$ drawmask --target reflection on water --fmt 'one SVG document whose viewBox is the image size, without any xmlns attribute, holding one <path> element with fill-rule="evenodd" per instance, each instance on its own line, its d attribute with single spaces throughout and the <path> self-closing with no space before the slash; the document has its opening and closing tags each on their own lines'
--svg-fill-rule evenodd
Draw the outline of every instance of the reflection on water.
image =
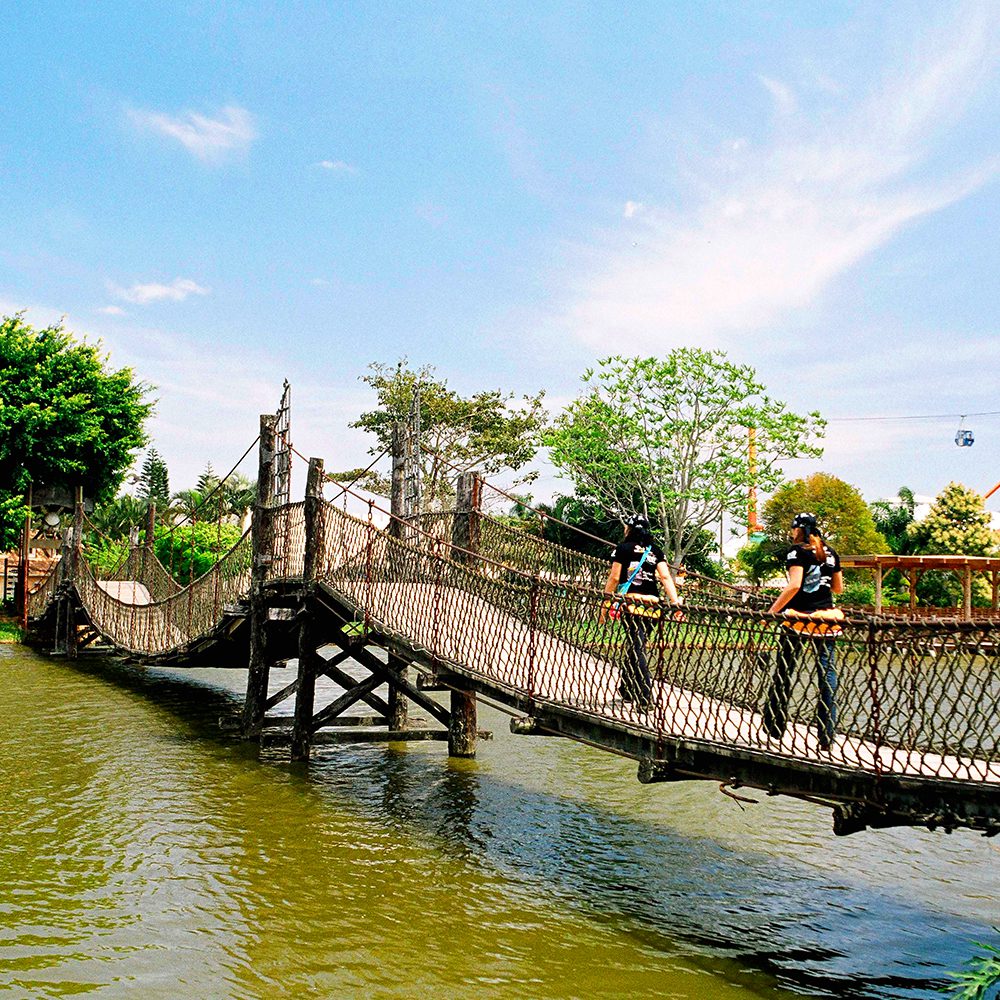
<svg viewBox="0 0 1000 1000">
<path fill-rule="evenodd" d="M 999 918 L 995 850 L 980 837 L 897 830 L 835 840 L 826 811 L 776 798 L 743 810 L 705 783 L 640 787 L 633 764 L 565 741 L 509 737 L 504 716 L 481 713 L 497 738 L 473 761 L 449 761 L 441 744 L 332 748 L 307 767 L 220 734 L 218 717 L 233 711 L 243 674 L 210 672 L 181 676 L 105 664 L 74 667 L 0 646 L 0 875 L 0 992 L 29 996 L 77 995 L 167 997 L 378 996 L 747 998 L 784 996 L 927 997 Z"/>
</svg>

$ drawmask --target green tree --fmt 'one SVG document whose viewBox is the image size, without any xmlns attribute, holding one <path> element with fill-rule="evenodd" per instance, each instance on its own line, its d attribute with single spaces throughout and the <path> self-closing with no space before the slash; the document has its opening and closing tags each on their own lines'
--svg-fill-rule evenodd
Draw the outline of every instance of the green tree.
<svg viewBox="0 0 1000 1000">
<path fill-rule="evenodd" d="M 24 500 L 30 484 L 71 487 L 82 486 L 86 496 L 97 501 L 112 499 L 139 449 L 147 442 L 143 424 L 151 412 L 150 386 L 136 380 L 131 368 L 113 369 L 97 346 L 77 341 L 58 325 L 36 331 L 18 315 L 0 318 L 0 549 L 14 545 L 26 512 Z"/>
<path fill-rule="evenodd" d="M 545 419 L 542 403 L 543 393 L 525 397 L 515 406 L 515 396 L 496 391 L 481 391 L 465 398 L 447 386 L 446 380 L 437 379 L 430 365 L 414 371 L 403 358 L 394 368 L 374 362 L 362 379 L 376 392 L 377 408 L 363 413 L 350 426 L 374 433 L 379 444 L 370 450 L 373 455 L 391 446 L 393 422 L 406 420 L 415 395 L 419 388 L 421 436 L 427 451 L 422 457 L 423 502 L 425 511 L 444 509 L 452 503 L 454 496 L 454 479 L 459 472 L 477 469 L 488 475 L 504 470 L 520 470 L 536 453 Z M 519 479 L 520 485 L 533 480 L 537 474 L 531 473 Z"/>
<path fill-rule="evenodd" d="M 822 450 L 813 443 L 826 425 L 816 412 L 803 417 L 788 411 L 785 404 L 770 398 L 751 367 L 731 364 L 722 352 L 678 347 L 664 359 L 608 357 L 582 376 L 587 390 L 560 415 L 545 437 L 553 464 L 574 481 L 577 497 L 615 511 L 622 520 L 632 513 L 642 513 L 660 525 L 670 562 L 678 563 L 702 542 L 700 532 L 718 523 L 724 511 L 737 518 L 744 514 L 749 486 L 770 490 L 780 482 L 780 462 L 789 458 L 818 456 Z M 748 429 L 755 431 L 756 462 L 749 460 Z"/>
<path fill-rule="evenodd" d="M 170 502 L 169 477 L 167 465 L 158 451 L 154 448 L 149 448 L 139 476 L 138 496 L 147 503 L 154 502 L 159 512 L 166 512 Z"/>
<path fill-rule="evenodd" d="M 895 503 L 889 500 L 883 499 L 872 502 L 870 506 L 876 529 L 885 539 L 891 552 L 895 554 L 910 554 L 913 550 L 914 540 L 907 530 L 914 520 L 915 500 L 912 490 L 904 486 L 899 489 Z"/>
<path fill-rule="evenodd" d="M 986 509 L 981 495 L 960 483 L 952 482 L 939 494 L 926 517 L 908 527 L 907 532 L 918 554 L 955 554 L 985 556 L 995 554 L 997 547 L 996 535 L 990 527 L 990 514 Z"/>
<path fill-rule="evenodd" d="M 147 509 L 146 500 L 126 494 L 96 506 L 90 517 L 90 521 L 101 534 L 111 540 L 127 540 L 132 529 L 146 525 Z"/>
<path fill-rule="evenodd" d="M 240 540 L 241 532 L 237 526 L 229 524 L 212 524 L 200 522 L 169 528 L 161 525 L 156 528 L 154 536 L 154 551 L 159 561 L 170 570 L 175 580 L 181 585 L 185 585 L 201 576 L 209 570 Z"/>
<path fill-rule="evenodd" d="M 782 556 L 787 551 L 789 526 L 795 514 L 802 511 L 813 513 L 825 538 L 843 555 L 886 553 L 889 549 L 886 539 L 877 531 L 871 511 L 858 490 L 838 477 L 825 473 L 814 473 L 808 477 L 784 483 L 765 504 L 763 513 L 768 541 L 780 548 Z"/>
<path fill-rule="evenodd" d="M 914 553 L 926 554 L 985 556 L 995 555 L 997 551 L 997 535 L 990 527 L 990 514 L 985 509 L 981 494 L 953 481 L 939 494 L 926 517 L 908 526 L 907 533 Z M 937 571 L 929 571 L 922 574 L 917 584 L 917 595 L 921 603 L 926 605 L 952 607 L 958 606 L 962 599 L 960 582 L 952 573 Z M 989 589 L 984 579 L 978 576 L 973 578 L 973 604 L 984 607 L 990 603 Z"/>
</svg>

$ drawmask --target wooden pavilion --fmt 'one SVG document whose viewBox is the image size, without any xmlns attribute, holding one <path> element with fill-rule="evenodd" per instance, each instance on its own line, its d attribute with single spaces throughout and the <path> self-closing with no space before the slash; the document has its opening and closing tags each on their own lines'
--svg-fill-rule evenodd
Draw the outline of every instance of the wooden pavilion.
<svg viewBox="0 0 1000 1000">
<path fill-rule="evenodd" d="M 982 610 L 990 617 L 997 615 L 1000 608 L 1000 557 L 982 557 L 958 555 L 911 555 L 880 554 L 870 555 L 845 556 L 841 558 L 842 568 L 867 569 L 874 571 L 875 587 L 875 613 L 883 614 L 883 580 L 886 572 L 898 569 L 909 582 L 909 615 L 916 617 L 923 609 L 917 609 L 916 587 L 920 575 L 927 570 L 949 571 L 958 575 L 962 585 L 962 598 L 961 617 L 967 620 L 973 619 L 972 596 L 972 575 L 979 573 L 988 575 L 991 583 L 991 608 Z M 946 609 L 926 609 L 940 614 Z"/>
</svg>

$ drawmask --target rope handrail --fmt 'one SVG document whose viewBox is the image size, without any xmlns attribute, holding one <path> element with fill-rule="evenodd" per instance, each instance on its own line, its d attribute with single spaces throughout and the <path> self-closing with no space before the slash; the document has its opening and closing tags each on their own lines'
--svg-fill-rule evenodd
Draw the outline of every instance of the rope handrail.
<svg viewBox="0 0 1000 1000">
<path fill-rule="evenodd" d="M 613 550 L 617 543 L 593 534 L 551 513 L 535 507 L 482 476 L 481 483 L 518 506 L 535 514 L 543 521 L 550 521 L 564 527 L 580 536 Z M 755 592 L 755 588 L 728 583 L 690 570 L 684 570 L 690 578 L 741 594 Z M 421 445 L 423 451 L 434 456 L 453 472 L 466 472 L 467 468 L 458 466 L 448 460 L 439 452 L 425 445 Z M 557 545 L 549 540 L 543 538 L 548 544 Z M 562 546 L 569 551 L 576 551 L 566 546 Z"/>
</svg>

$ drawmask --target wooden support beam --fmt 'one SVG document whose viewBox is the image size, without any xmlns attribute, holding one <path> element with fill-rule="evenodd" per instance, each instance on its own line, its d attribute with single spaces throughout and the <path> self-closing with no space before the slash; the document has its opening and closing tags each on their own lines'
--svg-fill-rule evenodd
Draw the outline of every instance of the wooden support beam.
<svg viewBox="0 0 1000 1000">
<path fill-rule="evenodd" d="M 319 672 L 328 677 L 345 690 L 350 690 L 358 683 L 357 679 L 333 666 L 328 662 L 321 667 Z M 386 717 L 390 716 L 390 709 L 387 701 L 372 692 L 365 695 L 362 699 L 368 706 Z"/>
<path fill-rule="evenodd" d="M 311 727 L 313 734 L 320 728 L 341 714 L 348 708 L 360 700 L 383 682 L 380 677 L 374 675 L 358 683 L 352 688 L 312 717 Z"/>
<path fill-rule="evenodd" d="M 268 609 L 265 588 L 273 552 L 273 531 L 272 516 L 276 417 L 271 414 L 260 415 L 260 435 L 258 464 L 257 495 L 251 530 L 252 553 L 251 584 L 249 599 L 250 639 L 250 656 L 247 687 L 243 718 L 243 738 L 253 738 L 259 733 L 264 717 L 270 666 L 268 657 L 266 627 Z"/>
<path fill-rule="evenodd" d="M 456 511 L 453 525 L 452 542 L 455 547 L 454 556 L 468 562 L 475 557 L 470 554 L 478 547 L 478 478 L 475 473 L 468 472 L 458 475 L 456 482 Z M 449 757 L 473 758 L 476 752 L 477 710 L 475 695 L 466 687 L 452 687 L 450 698 L 451 713 L 449 727 Z"/>
<path fill-rule="evenodd" d="M 418 729 L 377 731 L 351 730 L 324 730 L 315 734 L 313 738 L 315 744 L 350 744 L 408 742 L 415 741 L 444 741 L 449 736 L 445 730 L 420 728 Z"/>
<path fill-rule="evenodd" d="M 475 695 L 469 691 L 452 690 L 450 697 L 449 757 L 470 758 L 475 757 L 476 751 L 477 721 L 477 707 Z"/>
<path fill-rule="evenodd" d="M 390 724 L 390 730 L 399 732 L 406 729 L 408 720 L 408 707 L 407 700 L 400 686 L 393 681 L 389 681 L 388 700 Z M 398 679 L 407 680 L 407 674 L 408 662 L 389 652 L 387 666 L 391 676 Z"/>
<path fill-rule="evenodd" d="M 963 568 L 962 577 L 963 605 L 963 617 L 967 620 L 971 620 L 972 616 L 972 571 L 970 565 Z"/>
<path fill-rule="evenodd" d="M 874 609 L 876 614 L 881 614 L 883 603 L 883 570 L 881 565 L 878 565 L 875 570 L 875 607 Z"/>
<path fill-rule="evenodd" d="M 385 716 L 369 715 L 342 715 L 337 717 L 334 724 L 338 727 L 352 727 L 371 728 L 388 726 L 388 720 Z M 273 715 L 265 717 L 263 728 L 268 729 L 285 729 L 294 730 L 294 716 Z"/>
<path fill-rule="evenodd" d="M 291 755 L 293 760 L 309 760 L 313 725 L 316 677 L 325 664 L 318 651 L 318 634 L 315 613 L 310 601 L 304 600 L 299 610 L 297 692 L 294 717 L 294 729 Z M 324 468 L 322 459 L 310 457 L 308 470 L 304 508 L 304 523 L 305 545 L 303 569 L 303 584 L 311 590 L 317 577 L 321 549 L 325 541 L 324 513 L 322 495 Z"/>
<path fill-rule="evenodd" d="M 279 704 L 298 691 L 300 680 L 296 678 L 277 692 L 269 697 L 265 703 L 265 711 L 269 710 Z"/>
<path fill-rule="evenodd" d="M 333 636 L 333 641 L 343 649 L 352 648 L 351 657 L 379 678 L 381 683 L 396 683 L 404 694 L 424 709 L 445 726 L 449 725 L 450 716 L 448 710 L 431 699 L 406 678 L 397 675 L 393 676 L 386 665 L 365 648 L 356 646 L 341 628 Z"/>
</svg>

